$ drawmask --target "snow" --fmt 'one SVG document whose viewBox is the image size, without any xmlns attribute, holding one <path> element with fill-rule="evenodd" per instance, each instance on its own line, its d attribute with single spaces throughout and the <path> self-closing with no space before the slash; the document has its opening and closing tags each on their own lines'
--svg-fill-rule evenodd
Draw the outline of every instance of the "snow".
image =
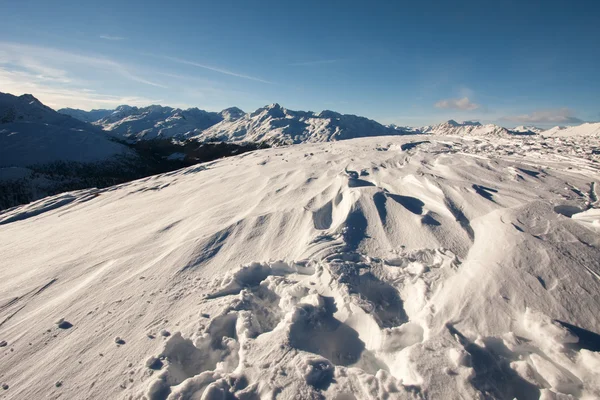
<svg viewBox="0 0 600 400">
<path fill-rule="evenodd" d="M 600 175 L 593 137 L 577 145 L 572 138 L 519 137 L 490 139 L 424 135 L 366 138 L 260 150 L 108 188 L 65 193 L 0 213 L 0 339 L 3 343 L 0 376 L 4 398 L 193 399 L 231 398 L 434 399 L 487 398 L 500 399 L 599 398 L 600 267 L 597 187 Z"/>
<path fill-rule="evenodd" d="M 487 124 L 483 125 L 476 121 L 466 121 L 459 123 L 453 120 L 448 121 L 437 125 L 423 127 L 418 129 L 418 132 L 423 133 L 437 135 L 466 136 L 473 136 L 477 137 L 482 136 L 489 136 L 500 137 L 516 135 L 533 135 L 537 132 L 519 127 L 511 130 L 494 124 Z"/>
<path fill-rule="evenodd" d="M 45 106 L 31 95 L 14 96 L 9 94 L 0 93 L 0 168 L 7 167 L 26 167 L 35 164 L 42 164 L 59 161 L 93 162 L 106 160 L 117 156 L 132 155 L 131 151 L 124 145 L 112 141 L 110 137 L 100 130 L 88 124 L 65 115 L 60 114 Z M 5 176 L 3 171 L 0 175 Z"/>
<path fill-rule="evenodd" d="M 576 126 L 562 127 L 558 126 L 547 130 L 540 133 L 545 136 L 556 136 L 560 137 L 577 136 L 600 136 L 600 121 L 595 123 L 584 123 L 580 125 Z"/>
<path fill-rule="evenodd" d="M 193 137 L 201 141 L 212 140 L 218 140 L 232 142 L 263 142 L 272 145 L 281 145 L 302 143 L 336 141 L 368 136 L 395 135 L 407 134 L 407 132 L 396 127 L 388 127 L 366 118 L 353 115 L 342 114 L 327 110 L 316 113 L 308 111 L 295 111 L 287 109 L 275 103 L 245 115 L 235 120 L 226 120 L 212 126 Z"/>
<path fill-rule="evenodd" d="M 519 133 L 528 133 L 539 134 L 541 133 L 545 130 L 534 126 L 518 126 L 516 127 L 511 129 L 511 131 Z"/>
<path fill-rule="evenodd" d="M 190 108 L 185 110 L 157 105 L 142 108 L 126 106 L 120 106 L 109 114 L 98 119 L 93 122 L 117 137 L 137 140 L 144 139 L 170 138 L 174 137 L 181 138 L 198 134 L 209 127 L 222 121 L 234 121 L 244 115 L 243 111 L 235 107 L 225 109 L 219 113 L 206 111 L 195 108 Z M 81 116 L 82 119 L 92 119 L 93 111 Z"/>
</svg>

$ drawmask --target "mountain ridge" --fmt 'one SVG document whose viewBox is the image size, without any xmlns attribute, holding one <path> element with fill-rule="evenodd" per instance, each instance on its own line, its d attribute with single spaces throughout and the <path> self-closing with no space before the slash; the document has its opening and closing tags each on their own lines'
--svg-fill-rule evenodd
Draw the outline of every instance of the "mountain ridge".
<svg viewBox="0 0 600 400">
<path fill-rule="evenodd" d="M 240 142 L 263 141 L 271 145 L 282 145 L 315 142 L 342 140 L 359 137 L 386 135 L 413 134 L 453 135 L 464 136 L 510 136 L 537 135 L 569 135 L 596 134 L 598 130 L 593 127 L 584 129 L 585 123 L 577 126 L 544 129 L 533 126 L 517 126 L 512 128 L 490 123 L 486 124 L 473 120 L 458 122 L 453 119 L 433 125 L 418 127 L 401 126 L 394 124 L 384 125 L 376 121 L 365 117 L 328 110 L 317 112 L 286 109 L 278 103 L 273 103 L 247 113 L 236 107 L 227 108 L 219 112 L 206 111 L 195 107 L 184 109 L 158 105 L 140 107 L 121 105 L 112 110 L 96 110 L 86 111 L 74 109 L 60 109 L 59 111 L 79 119 L 93 123 L 115 136 L 129 140 L 144 140 L 162 138 L 172 138 L 180 140 L 192 139 L 202 141 L 210 140 Z"/>
</svg>

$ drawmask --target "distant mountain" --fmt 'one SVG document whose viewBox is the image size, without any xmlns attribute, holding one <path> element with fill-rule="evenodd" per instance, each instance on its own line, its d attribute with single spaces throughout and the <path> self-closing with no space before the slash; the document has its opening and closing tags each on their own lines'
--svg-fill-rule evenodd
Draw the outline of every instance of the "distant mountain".
<svg viewBox="0 0 600 400">
<path fill-rule="evenodd" d="M 295 111 L 287 109 L 275 103 L 235 119 L 221 121 L 193 137 L 198 140 L 205 141 L 214 140 L 232 142 L 261 142 L 273 145 L 284 145 L 308 142 L 319 142 L 336 141 L 362 137 L 405 134 L 405 130 L 391 126 L 385 126 L 375 121 L 359 116 L 343 114 L 327 110 L 317 113 L 306 111 Z"/>
<path fill-rule="evenodd" d="M 114 135 L 123 138 L 135 140 L 145 139 L 185 138 L 198 135 L 204 130 L 222 121 L 233 121 L 244 115 L 243 111 L 235 107 L 226 109 L 220 112 L 212 112 L 201 110 L 197 108 L 182 109 L 155 105 L 140 108 L 127 106 L 120 106 L 94 123 Z"/>
<path fill-rule="evenodd" d="M 559 126 L 540 132 L 544 136 L 556 136 L 560 137 L 573 136 L 593 136 L 600 135 L 600 121 L 595 123 L 586 123 L 576 126 L 563 127 Z"/>
<path fill-rule="evenodd" d="M 0 93 L 0 167 L 16 166 L 20 167 L 57 161 L 93 162 L 107 159 L 119 155 L 124 155 L 132 153 L 127 147 L 114 141 L 105 133 L 101 129 L 66 115 L 61 114 L 44 105 L 32 95 L 28 94 L 16 96 L 10 94 Z"/>
<path fill-rule="evenodd" d="M 526 131 L 518 131 L 512 130 L 493 124 L 486 124 L 484 125 L 476 121 L 466 121 L 459 123 L 453 120 L 448 121 L 440 124 L 429 126 L 419 129 L 419 133 L 438 135 L 469 136 L 499 136 L 497 137 L 516 135 L 532 135 L 536 132 Z"/>
<path fill-rule="evenodd" d="M 513 132 L 525 134 L 539 134 L 541 133 L 545 130 L 534 126 L 518 126 L 510 130 Z"/>
<path fill-rule="evenodd" d="M 97 125 L 93 125 L 55 111 L 44 105 L 31 95 L 16 96 L 0 93 L 0 210 L 62 192 L 96 187 L 101 188 L 181 168 L 198 163 L 254 150 L 260 146 L 250 144 L 243 146 L 232 144 L 202 144 L 194 141 L 146 140 L 130 143 L 119 141 Z M 110 110 L 105 118 L 114 117 L 116 126 L 123 126 L 128 115 L 133 122 L 136 108 L 121 105 L 115 110 Z M 193 109 L 169 114 L 168 118 L 160 124 L 164 127 L 181 119 L 202 120 L 203 111 Z M 244 114 L 241 110 L 233 108 L 225 110 L 219 120 L 230 120 Z M 97 110 L 90 112 L 74 110 L 80 118 L 89 118 Z M 160 114 L 160 108 L 148 108 L 147 113 Z"/>
<path fill-rule="evenodd" d="M 82 109 L 63 108 L 56 111 L 59 113 L 70 116 L 84 122 L 91 123 L 95 122 L 105 117 L 113 112 L 115 110 L 103 109 L 94 109 L 90 111 L 80 110 Z"/>
</svg>

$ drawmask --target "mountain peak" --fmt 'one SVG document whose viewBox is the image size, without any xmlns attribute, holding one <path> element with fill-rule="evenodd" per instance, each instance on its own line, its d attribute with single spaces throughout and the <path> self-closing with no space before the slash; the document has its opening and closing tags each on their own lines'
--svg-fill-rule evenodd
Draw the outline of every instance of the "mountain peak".
<svg viewBox="0 0 600 400">
<path fill-rule="evenodd" d="M 42 104 L 38 99 L 31 94 L 24 94 L 20 96 L 19 97 L 19 98 L 30 103 L 33 102 L 34 102 L 37 104 Z"/>
</svg>

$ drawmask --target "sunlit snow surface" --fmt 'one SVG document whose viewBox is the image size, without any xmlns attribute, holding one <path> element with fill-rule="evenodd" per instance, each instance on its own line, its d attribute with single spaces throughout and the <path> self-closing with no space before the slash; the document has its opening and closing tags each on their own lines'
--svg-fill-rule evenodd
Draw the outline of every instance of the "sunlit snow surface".
<svg viewBox="0 0 600 400">
<path fill-rule="evenodd" d="M 0 337 L 2 398 L 11 399 L 271 399 L 419 399 L 544 399 L 600 397 L 600 268 L 598 137 L 520 138 L 495 139 L 414 136 L 380 137 L 263 150 L 109 188 L 61 194 L 0 214 Z"/>
</svg>

